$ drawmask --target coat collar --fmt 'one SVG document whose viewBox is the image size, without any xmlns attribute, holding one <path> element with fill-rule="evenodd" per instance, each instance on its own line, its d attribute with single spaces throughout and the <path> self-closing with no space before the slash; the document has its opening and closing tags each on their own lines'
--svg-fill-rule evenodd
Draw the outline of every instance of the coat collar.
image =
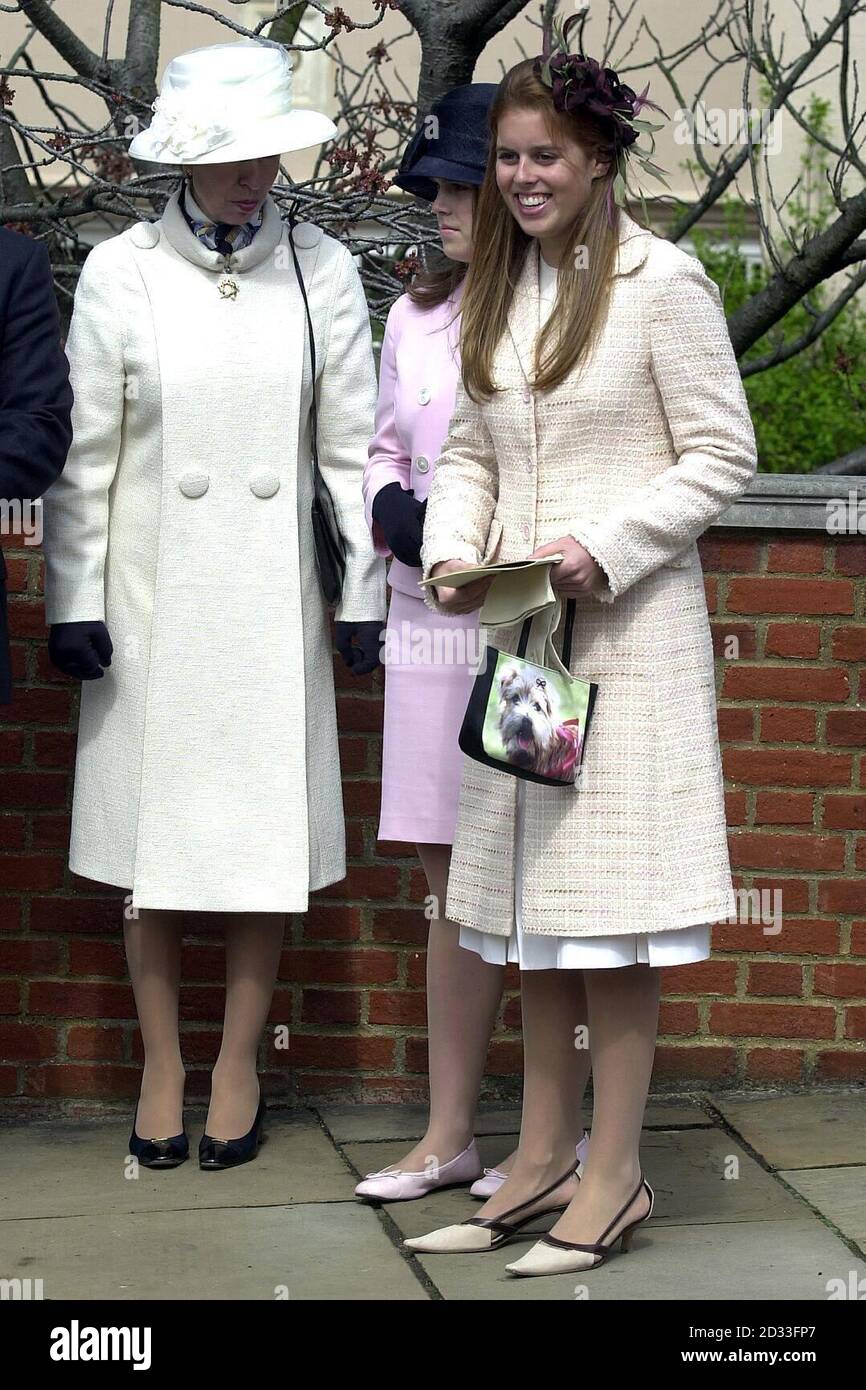
<svg viewBox="0 0 866 1390">
<path fill-rule="evenodd" d="M 539 310 L 539 245 L 537 240 L 529 244 L 517 281 L 508 315 L 509 333 L 525 375 L 530 382 L 534 373 L 535 340 L 541 326 Z M 616 277 L 629 274 L 643 264 L 649 252 L 652 233 L 642 228 L 620 208 L 619 213 L 619 237 L 612 276 Z"/>
<path fill-rule="evenodd" d="M 213 273 L 225 273 L 225 256 L 203 244 L 190 230 L 179 206 L 180 189 L 168 200 L 159 225 L 167 240 L 178 253 L 191 262 Z M 271 255 L 282 239 L 283 222 L 275 202 L 268 195 L 263 206 L 263 219 L 259 231 L 248 246 L 234 253 L 231 258 L 231 273 L 242 273 L 265 261 Z"/>
<path fill-rule="evenodd" d="M 620 232 L 614 269 L 612 273 L 614 277 L 630 273 L 643 264 L 649 253 L 653 232 L 643 228 L 620 208 Z"/>
</svg>

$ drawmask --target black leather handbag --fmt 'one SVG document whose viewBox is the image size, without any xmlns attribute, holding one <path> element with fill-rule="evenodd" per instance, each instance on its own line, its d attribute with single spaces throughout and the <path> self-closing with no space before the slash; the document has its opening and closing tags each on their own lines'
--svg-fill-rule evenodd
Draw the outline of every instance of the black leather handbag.
<svg viewBox="0 0 866 1390">
<path fill-rule="evenodd" d="M 297 221 L 294 211 L 289 219 L 290 241 L 296 274 L 304 303 L 309 339 L 312 377 L 311 432 L 311 449 L 314 493 L 311 509 L 311 516 L 317 571 L 322 594 L 329 605 L 337 605 L 341 598 L 345 576 L 347 546 L 340 529 L 333 499 L 321 473 L 318 456 L 318 426 L 316 392 L 316 361 L 314 333 L 305 286 L 292 234 Z"/>
</svg>

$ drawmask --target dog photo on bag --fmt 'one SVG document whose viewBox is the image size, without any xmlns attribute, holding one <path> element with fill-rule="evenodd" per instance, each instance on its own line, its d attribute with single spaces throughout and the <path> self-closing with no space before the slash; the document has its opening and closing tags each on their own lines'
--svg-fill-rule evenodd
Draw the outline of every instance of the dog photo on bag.
<svg viewBox="0 0 866 1390">
<path fill-rule="evenodd" d="M 496 725 L 503 753 L 491 751 L 494 756 L 502 756 L 513 765 L 563 780 L 573 779 L 581 758 L 580 715 L 575 711 L 565 711 L 550 672 L 505 658 L 492 685 L 498 708 Z"/>
</svg>

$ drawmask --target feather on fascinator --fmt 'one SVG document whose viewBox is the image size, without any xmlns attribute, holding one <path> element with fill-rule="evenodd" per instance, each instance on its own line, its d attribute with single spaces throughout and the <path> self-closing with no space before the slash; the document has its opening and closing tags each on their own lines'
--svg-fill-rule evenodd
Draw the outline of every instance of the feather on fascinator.
<svg viewBox="0 0 866 1390">
<path fill-rule="evenodd" d="M 583 29 L 588 15 L 586 10 L 567 17 L 563 23 L 555 19 L 544 31 L 542 55 L 535 60 L 534 71 L 543 83 L 551 88 L 554 107 L 563 112 L 585 111 L 603 124 L 609 134 L 615 150 L 616 173 L 608 188 L 608 219 L 613 224 L 614 203 L 624 208 L 627 197 L 635 197 L 629 185 L 629 167 L 633 160 L 649 175 L 668 187 L 664 171 L 652 161 L 655 133 L 663 124 L 636 118 L 645 106 L 668 118 L 662 108 L 648 98 L 648 84 L 639 95 L 623 82 L 613 68 L 605 68 L 583 52 Z M 568 53 L 569 34 L 576 24 L 580 25 L 577 53 Z M 649 221 L 643 191 L 637 188 L 645 218 Z M 637 144 L 642 134 L 649 137 L 649 149 Z"/>
</svg>

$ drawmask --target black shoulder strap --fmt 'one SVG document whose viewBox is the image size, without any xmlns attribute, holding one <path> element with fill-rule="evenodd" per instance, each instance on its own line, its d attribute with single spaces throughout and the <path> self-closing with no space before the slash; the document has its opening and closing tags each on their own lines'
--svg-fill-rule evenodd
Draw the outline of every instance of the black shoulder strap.
<svg viewBox="0 0 866 1390">
<path fill-rule="evenodd" d="M 576 601 L 573 597 L 567 600 L 565 622 L 563 634 L 563 642 L 561 659 L 566 668 L 570 669 L 574 621 L 576 612 Z"/>
<path fill-rule="evenodd" d="M 289 238 L 297 278 L 303 299 L 307 324 L 311 359 L 312 387 L 311 417 L 312 425 L 311 449 L 313 470 L 317 479 L 319 475 L 319 465 L 317 441 L 318 434 L 317 419 L 315 338 L 305 285 L 294 242 L 294 229 L 297 224 L 296 203 L 290 206 L 289 222 Z"/>
</svg>

